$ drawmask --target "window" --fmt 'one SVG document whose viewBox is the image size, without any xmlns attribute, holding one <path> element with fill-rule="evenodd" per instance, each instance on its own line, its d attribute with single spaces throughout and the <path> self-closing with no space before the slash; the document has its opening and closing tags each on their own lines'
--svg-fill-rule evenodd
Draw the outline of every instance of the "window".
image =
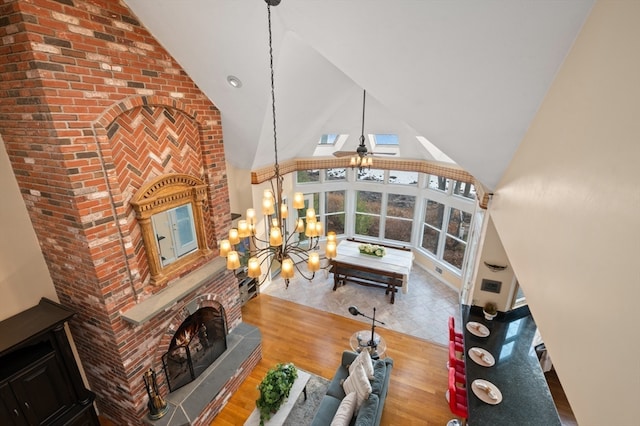
<svg viewBox="0 0 640 426">
<path fill-rule="evenodd" d="M 416 196 L 393 194 L 388 194 L 387 207 L 385 225 L 385 238 L 388 239 L 410 243 L 411 239 L 412 227 Z"/>
<path fill-rule="evenodd" d="M 355 234 L 375 237 L 379 237 L 382 193 L 369 191 L 357 191 L 356 198 Z"/>
<path fill-rule="evenodd" d="M 298 172 L 297 191 L 302 191 L 309 199 L 309 205 L 314 205 L 318 219 L 323 221 L 325 232 L 330 231 L 365 240 L 376 240 L 398 245 L 411 245 L 418 251 L 455 273 L 459 273 L 462 269 L 470 238 L 469 234 L 475 205 L 475 190 L 472 184 L 458 181 L 444 177 L 409 171 L 376 169 L 364 170 L 338 168 Z M 308 176 L 317 176 L 317 180 L 311 180 Z"/>
<path fill-rule="evenodd" d="M 475 188 L 473 184 L 459 181 L 455 181 L 453 189 L 453 194 L 459 196 L 471 199 L 475 199 L 475 195 L 476 193 Z"/>
<path fill-rule="evenodd" d="M 155 285 L 162 285 L 169 279 L 171 274 L 189 264 L 209 254 L 204 226 L 203 205 L 206 200 L 206 184 L 195 177 L 181 174 L 166 174 L 141 187 L 132 198 L 131 202 L 141 229 L 144 248 L 148 260 L 151 283 Z"/>
<path fill-rule="evenodd" d="M 322 145 L 334 145 L 339 135 L 337 134 L 323 134 L 320 139 L 319 144 Z"/>
<path fill-rule="evenodd" d="M 467 240 L 471 223 L 471 213 L 464 212 L 455 208 L 450 208 L 449 213 L 449 219 L 444 248 L 443 259 L 450 264 L 454 266 L 458 269 L 461 269 L 467 244 Z"/>
<path fill-rule="evenodd" d="M 325 181 L 345 181 L 346 179 L 346 169 L 344 168 L 336 168 L 332 169 L 326 169 L 325 172 Z"/>
<path fill-rule="evenodd" d="M 304 183 L 314 183 L 320 181 L 320 171 L 316 169 L 314 170 L 303 170 L 297 171 L 297 183 L 301 184 Z"/>
<path fill-rule="evenodd" d="M 357 181 L 376 182 L 384 182 L 384 170 L 376 169 L 361 169 L 363 170 L 358 170 L 357 175 Z"/>
<path fill-rule="evenodd" d="M 395 146 L 399 145 L 399 140 L 397 135 L 393 134 L 374 134 L 373 138 L 375 145 L 395 145 Z"/>
<path fill-rule="evenodd" d="M 333 231 L 337 234 L 344 234 L 345 230 L 345 190 L 339 191 L 327 191 L 325 194 L 325 230 L 329 231 Z"/>
<path fill-rule="evenodd" d="M 392 170 L 389 173 L 388 183 L 393 184 L 406 185 L 417 186 L 419 177 L 419 172 L 396 171 Z"/>
<path fill-rule="evenodd" d="M 444 211 L 444 205 L 440 203 L 431 200 L 427 200 L 423 228 L 422 247 L 434 255 L 438 254 L 437 250 L 438 250 L 440 235 L 443 223 Z"/>
</svg>

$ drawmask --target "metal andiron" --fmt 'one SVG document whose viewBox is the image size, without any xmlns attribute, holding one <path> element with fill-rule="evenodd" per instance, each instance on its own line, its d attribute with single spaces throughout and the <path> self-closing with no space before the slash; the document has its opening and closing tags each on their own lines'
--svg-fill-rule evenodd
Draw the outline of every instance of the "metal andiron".
<svg viewBox="0 0 640 426">
<path fill-rule="evenodd" d="M 146 389 L 149 399 L 148 403 L 149 413 L 148 415 L 151 420 L 155 420 L 164 416 L 168 409 L 166 402 L 159 393 L 156 377 L 156 374 L 151 368 L 144 373 L 143 377 Z"/>
</svg>

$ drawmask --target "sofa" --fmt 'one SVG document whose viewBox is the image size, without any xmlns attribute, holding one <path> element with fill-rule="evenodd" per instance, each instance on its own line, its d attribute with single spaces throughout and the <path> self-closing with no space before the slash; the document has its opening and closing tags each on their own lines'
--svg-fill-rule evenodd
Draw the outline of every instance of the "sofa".
<svg viewBox="0 0 640 426">
<path fill-rule="evenodd" d="M 362 404 L 350 423 L 351 426 L 379 425 L 388 389 L 393 362 L 391 358 L 382 359 L 373 360 L 374 372 L 374 379 L 370 381 L 372 390 L 370 395 Z M 342 355 L 342 360 L 322 400 L 311 424 L 313 426 L 326 426 L 330 425 L 338 409 L 342 400 L 346 396 L 343 386 L 343 382 L 349 375 L 349 367 L 358 355 L 356 352 L 346 351 Z"/>
</svg>

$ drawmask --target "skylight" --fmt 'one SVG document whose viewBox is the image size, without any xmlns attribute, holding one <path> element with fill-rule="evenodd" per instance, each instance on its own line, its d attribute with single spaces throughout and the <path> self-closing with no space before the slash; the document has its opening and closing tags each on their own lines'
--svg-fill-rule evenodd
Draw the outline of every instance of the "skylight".
<svg viewBox="0 0 640 426">
<path fill-rule="evenodd" d="M 399 140 L 397 135 L 395 134 L 374 134 L 376 135 L 372 135 L 375 143 L 375 145 L 399 146 Z"/>
</svg>

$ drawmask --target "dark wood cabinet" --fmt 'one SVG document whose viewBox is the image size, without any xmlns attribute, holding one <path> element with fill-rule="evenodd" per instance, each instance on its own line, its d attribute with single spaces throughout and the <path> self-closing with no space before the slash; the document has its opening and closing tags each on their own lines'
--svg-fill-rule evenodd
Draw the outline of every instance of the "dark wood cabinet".
<svg viewBox="0 0 640 426">
<path fill-rule="evenodd" d="M 75 314 L 61 305 L 44 298 L 37 306 L 0 322 L 0 425 L 51 425 L 82 426 L 99 425 L 93 404 L 94 394 L 85 388 L 64 329 L 64 324 Z"/>
</svg>

